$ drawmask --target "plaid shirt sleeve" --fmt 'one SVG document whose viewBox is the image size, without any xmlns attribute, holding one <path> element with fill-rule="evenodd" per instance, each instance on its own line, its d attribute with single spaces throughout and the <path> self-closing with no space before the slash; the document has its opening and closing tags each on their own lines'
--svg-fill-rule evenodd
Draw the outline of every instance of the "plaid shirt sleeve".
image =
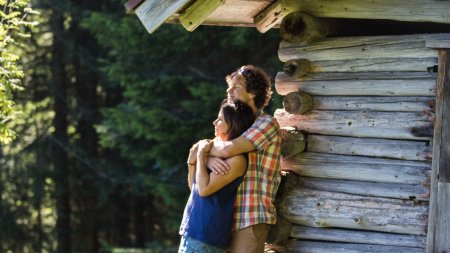
<svg viewBox="0 0 450 253">
<path fill-rule="evenodd" d="M 277 123 L 273 118 L 266 115 L 261 115 L 263 116 L 258 117 L 251 127 L 245 132 L 241 135 L 252 143 L 256 149 L 256 150 L 260 150 L 264 149 L 267 145 L 271 144 L 277 136 L 278 134 L 279 127 Z"/>
</svg>

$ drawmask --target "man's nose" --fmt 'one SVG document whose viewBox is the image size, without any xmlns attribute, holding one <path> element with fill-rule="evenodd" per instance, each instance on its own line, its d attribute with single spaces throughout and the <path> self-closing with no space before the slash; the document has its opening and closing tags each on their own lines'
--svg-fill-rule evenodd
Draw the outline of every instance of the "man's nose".
<svg viewBox="0 0 450 253">
<path fill-rule="evenodd" d="M 233 88 L 231 85 L 230 87 L 228 87 L 226 91 L 228 92 L 226 93 L 231 93 Z"/>
</svg>

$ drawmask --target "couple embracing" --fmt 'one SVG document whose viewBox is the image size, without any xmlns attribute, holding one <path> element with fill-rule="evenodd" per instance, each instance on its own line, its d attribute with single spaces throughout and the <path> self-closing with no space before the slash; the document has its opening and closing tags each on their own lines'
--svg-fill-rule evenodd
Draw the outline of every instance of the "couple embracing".
<svg viewBox="0 0 450 253">
<path fill-rule="evenodd" d="M 281 137 L 277 120 L 264 113 L 263 109 L 268 105 L 271 95 L 271 88 L 270 79 L 264 71 L 252 65 L 245 65 L 226 77 L 228 85 L 227 93 L 228 99 L 222 103 L 217 119 L 213 122 L 215 129 L 215 140 L 201 140 L 191 148 L 188 159 L 188 181 L 191 193 L 185 209 L 180 229 L 181 241 L 178 253 L 202 253 L 217 252 L 248 253 L 264 253 L 264 245 L 271 225 L 275 224 L 276 218 L 274 199 L 281 179 L 279 167 L 280 163 Z"/>
</svg>

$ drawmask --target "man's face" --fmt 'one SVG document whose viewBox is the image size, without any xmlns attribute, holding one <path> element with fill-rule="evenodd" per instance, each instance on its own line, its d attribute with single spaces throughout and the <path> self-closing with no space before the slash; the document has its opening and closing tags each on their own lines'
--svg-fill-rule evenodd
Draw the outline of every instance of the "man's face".
<svg viewBox="0 0 450 253">
<path fill-rule="evenodd" d="M 229 82 L 227 92 L 229 101 L 236 101 L 238 100 L 244 103 L 248 104 L 249 101 L 253 99 L 253 94 L 247 92 L 246 89 L 245 85 L 245 81 L 243 77 L 239 75 L 237 75 Z"/>
</svg>

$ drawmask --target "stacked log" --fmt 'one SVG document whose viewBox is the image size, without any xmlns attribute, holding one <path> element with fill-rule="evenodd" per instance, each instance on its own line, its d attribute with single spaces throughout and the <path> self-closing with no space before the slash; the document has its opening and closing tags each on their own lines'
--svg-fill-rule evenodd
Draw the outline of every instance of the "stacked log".
<svg viewBox="0 0 450 253">
<path fill-rule="evenodd" d="M 437 52 L 425 47 L 425 42 L 436 35 L 402 35 L 341 38 L 327 38 L 307 43 L 297 43 L 281 42 L 278 57 L 286 63 L 283 72 L 278 73 L 275 82 L 277 93 L 297 97 L 302 93 L 310 94 L 313 102 L 309 111 L 279 109 L 274 114 L 282 127 L 292 127 L 304 134 L 306 141 L 305 151 L 282 159 L 282 170 L 288 172 L 286 183 L 282 184 L 277 206 L 281 217 L 291 223 L 289 241 L 284 244 L 286 252 L 425 252 L 430 185 L 432 148 L 431 141 L 433 136 L 436 87 L 436 76 L 434 69 L 437 62 Z"/>
</svg>

